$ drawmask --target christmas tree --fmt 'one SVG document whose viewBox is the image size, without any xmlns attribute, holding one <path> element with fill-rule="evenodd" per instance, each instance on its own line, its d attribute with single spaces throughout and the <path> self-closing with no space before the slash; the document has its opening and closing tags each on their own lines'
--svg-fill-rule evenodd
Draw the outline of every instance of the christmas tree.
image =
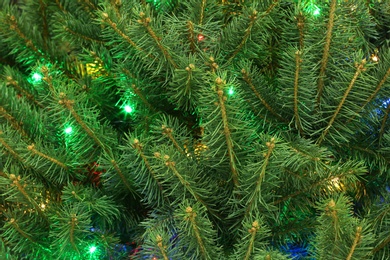
<svg viewBox="0 0 390 260">
<path fill-rule="evenodd" d="M 264 0 L 260 1 L 228 0 L 149 1 L 145 0 L 1 0 L 0 5 L 0 255 L 1 259 L 190 259 L 388 259 L 390 255 L 390 196 L 389 192 L 390 132 L 389 128 L 390 96 L 390 4 L 388 0 Z"/>
</svg>

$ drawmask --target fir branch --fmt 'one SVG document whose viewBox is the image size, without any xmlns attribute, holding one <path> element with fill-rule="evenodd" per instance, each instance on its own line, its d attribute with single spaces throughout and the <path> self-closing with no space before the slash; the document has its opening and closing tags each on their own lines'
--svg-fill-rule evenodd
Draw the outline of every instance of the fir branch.
<svg viewBox="0 0 390 260">
<path fill-rule="evenodd" d="M 190 45 L 191 53 L 195 53 L 196 51 L 195 37 L 194 30 L 194 26 L 192 22 L 193 21 L 187 21 L 188 35 L 188 39 L 190 43 Z"/>
<path fill-rule="evenodd" d="M 366 61 L 364 58 L 359 65 L 358 65 L 355 73 L 354 76 L 351 81 L 340 102 L 334 113 L 327 126 L 324 130 L 320 137 L 319 137 L 317 142 L 319 146 L 320 145 L 328 133 L 329 129 L 332 127 L 334 122 L 345 102 L 357 79 L 362 72 L 366 70 L 364 67 L 365 63 L 366 65 Z"/>
<path fill-rule="evenodd" d="M 47 20 L 46 5 L 43 0 L 39 0 L 39 7 L 40 15 L 42 19 L 43 24 L 42 37 L 45 50 L 46 49 L 48 49 L 48 45 L 47 43 L 49 36 L 48 25 Z"/>
<path fill-rule="evenodd" d="M 138 23 L 144 26 L 148 33 L 153 39 L 163 54 L 166 60 L 176 69 L 178 68 L 178 66 L 172 58 L 171 54 L 169 52 L 161 43 L 161 38 L 157 37 L 156 33 L 154 31 L 149 24 L 150 24 L 151 20 L 151 18 L 149 17 L 145 17 L 145 13 L 142 12 L 139 14 L 140 18 L 141 19 L 137 20 Z"/>
<path fill-rule="evenodd" d="M 67 12 L 68 14 L 67 9 L 66 11 L 64 7 L 61 3 L 60 0 L 55 0 L 56 3 L 59 8 L 62 12 L 66 14 Z"/>
<path fill-rule="evenodd" d="M 138 96 L 148 108 L 152 111 L 156 111 L 156 109 L 151 105 L 143 94 L 141 90 L 134 84 L 131 85 L 131 86 L 135 94 L 138 95 Z"/>
<path fill-rule="evenodd" d="M 131 145 L 137 152 L 143 161 L 151 176 L 156 182 L 158 186 L 160 191 L 163 191 L 163 187 L 161 183 L 158 180 L 156 176 L 156 173 L 153 171 L 151 166 L 148 160 L 143 151 L 143 146 L 138 139 L 134 139 L 133 142 L 133 144 Z M 168 198 L 164 197 L 165 200 L 168 200 L 166 199 Z"/>
<path fill-rule="evenodd" d="M 101 40 L 95 39 L 89 37 L 74 31 L 68 27 L 66 26 L 64 26 L 64 30 L 69 33 L 76 37 L 81 38 L 87 41 L 91 42 L 95 42 L 100 44 L 104 44 L 105 42 Z"/>
<path fill-rule="evenodd" d="M 75 214 L 72 214 L 71 219 L 70 225 L 71 224 L 70 228 L 70 232 L 69 234 L 70 238 L 70 242 L 73 248 L 79 253 L 80 253 L 76 245 L 74 239 L 75 241 L 74 235 L 75 227 L 77 224 L 77 219 Z"/>
<path fill-rule="evenodd" d="M 355 238 L 350 250 L 350 251 L 346 259 L 347 260 L 351 260 L 352 258 L 352 256 L 355 250 L 357 245 L 359 244 L 362 237 L 362 227 L 360 226 L 359 225 L 356 229 Z"/>
<path fill-rule="evenodd" d="M 96 144 L 101 148 L 106 151 L 111 155 L 111 153 L 100 140 L 95 134 L 82 119 L 74 109 L 73 106 L 75 101 L 67 99 L 65 93 L 61 92 L 59 95 L 60 101 L 59 99 L 59 104 L 67 108 L 73 117 L 87 134 L 87 135 L 91 137 Z"/>
<path fill-rule="evenodd" d="M 174 161 L 170 161 L 168 156 L 167 155 L 163 158 L 167 160 L 166 161 L 165 165 L 168 167 L 179 180 L 180 182 L 185 188 L 194 198 L 204 206 L 211 212 L 213 212 L 213 211 L 204 201 L 192 188 L 190 185 L 190 183 L 183 178 L 183 177 L 178 171 L 175 166 L 176 164 Z"/>
<path fill-rule="evenodd" d="M 44 75 L 45 76 L 41 79 L 46 82 L 49 88 L 50 92 L 54 97 L 55 93 L 54 87 L 52 82 L 52 78 L 49 74 L 48 72 L 49 72 L 48 68 L 46 66 L 42 66 L 41 71 Z"/>
<path fill-rule="evenodd" d="M 117 18 L 120 18 L 121 17 L 120 13 L 119 8 L 121 4 L 121 0 L 111 0 L 110 3 L 111 7 L 114 9 L 117 16 Z"/>
<path fill-rule="evenodd" d="M 59 96 L 60 97 L 59 104 L 64 106 L 70 112 L 73 117 L 82 128 L 87 134 L 102 150 L 106 152 L 111 159 L 110 162 L 116 171 L 123 183 L 127 188 L 129 191 L 133 193 L 131 186 L 123 174 L 121 170 L 117 164 L 116 160 L 114 160 L 113 155 L 110 149 L 105 146 L 101 141 L 82 119 L 74 109 L 73 106 L 75 101 L 67 99 L 65 94 L 61 92 Z"/>
<path fill-rule="evenodd" d="M 302 59 L 301 58 L 301 51 L 298 50 L 295 54 L 296 68 L 295 72 L 294 85 L 294 107 L 295 123 L 302 137 L 303 133 L 302 127 L 301 125 L 299 113 L 298 109 L 298 103 L 299 105 L 298 99 L 299 79 L 299 75 L 301 68 Z"/>
<path fill-rule="evenodd" d="M 381 80 L 378 84 L 376 88 L 372 94 L 368 97 L 366 101 L 362 104 L 360 112 L 361 111 L 363 111 L 363 110 L 367 105 L 369 103 L 374 99 L 377 94 L 382 88 L 384 84 L 390 75 L 390 68 L 389 68 Z M 346 123 L 346 124 L 350 123 L 355 117 L 356 116 L 352 116 Z"/>
<path fill-rule="evenodd" d="M 294 152 L 300 155 L 301 156 L 308 158 L 310 160 L 315 162 L 319 162 L 321 159 L 321 158 L 313 156 L 313 154 L 305 152 L 301 150 L 299 150 L 295 148 L 292 146 L 288 147 Z"/>
<path fill-rule="evenodd" d="M 279 1 L 280 0 L 273 0 L 273 3 L 267 8 L 266 12 L 262 14 L 261 18 L 265 17 L 267 15 L 275 8 Z"/>
<path fill-rule="evenodd" d="M 84 0 L 80 2 L 83 6 L 85 11 L 92 17 L 96 17 L 96 16 L 93 11 L 90 10 L 93 9 L 91 10 L 96 10 L 98 9 L 97 6 L 93 5 L 95 4 L 89 0 Z"/>
<path fill-rule="evenodd" d="M 8 15 L 10 19 L 10 29 L 16 32 L 19 37 L 25 42 L 25 46 L 29 48 L 35 52 L 38 56 L 50 62 L 55 66 L 55 65 L 57 62 L 52 60 L 50 56 L 49 57 L 43 54 L 34 44 L 20 29 L 16 20 L 15 16 L 11 15 L 11 16 Z M 69 78 L 74 79 L 75 77 L 65 69 L 60 67 L 59 69 L 61 69 Z"/>
<path fill-rule="evenodd" d="M 172 135 L 173 129 L 166 126 L 167 125 L 162 125 L 162 134 L 168 137 L 168 139 L 172 141 L 172 142 L 176 148 L 181 154 L 185 154 L 184 150 L 182 149 L 176 140 Z"/>
<path fill-rule="evenodd" d="M 372 250 L 372 254 L 373 252 L 374 254 L 382 249 L 388 244 L 390 243 L 390 235 L 383 241 Z"/>
<path fill-rule="evenodd" d="M 250 21 L 248 26 L 245 30 L 245 33 L 240 43 L 236 48 L 232 55 L 229 58 L 227 62 L 231 62 L 240 51 L 243 47 L 248 39 L 250 37 L 252 28 L 256 21 L 258 12 L 255 10 L 253 10 L 252 15 L 249 15 L 249 17 Z"/>
<path fill-rule="evenodd" d="M 40 216 L 42 216 L 45 221 L 48 221 L 46 215 L 45 215 L 40 207 L 33 198 L 30 197 L 24 187 L 27 185 L 21 185 L 19 181 L 20 181 L 20 176 L 16 177 L 16 175 L 10 173 L 9 178 L 17 188 L 18 190 L 31 205 L 33 206 Z"/>
<path fill-rule="evenodd" d="M 310 190 L 315 187 L 323 185 L 324 183 L 328 183 L 334 179 L 337 178 L 341 179 L 346 176 L 348 175 L 352 175 L 355 173 L 352 171 L 348 171 L 347 173 L 343 173 L 339 175 L 333 175 L 327 178 L 323 179 L 311 184 L 311 185 L 304 189 L 301 189 L 293 193 L 283 197 L 273 202 L 273 205 L 277 205 L 291 198 L 297 197 L 298 196 Z"/>
<path fill-rule="evenodd" d="M 17 153 L 13 150 L 9 144 L 2 138 L 0 137 L 0 144 L 17 160 L 23 163 L 24 164 L 26 163 L 24 159 Z M 0 130 L 0 136 L 3 134 L 2 130 L 1 132 Z"/>
<path fill-rule="evenodd" d="M 332 37 L 332 31 L 334 26 L 335 14 L 337 2 L 337 0 L 332 0 L 331 3 L 329 16 L 329 20 L 327 26 L 327 31 L 324 48 L 323 55 L 321 62 L 320 72 L 318 81 L 317 94 L 317 105 L 320 106 L 320 102 L 324 86 L 324 79 L 327 65 L 329 57 L 330 46 Z"/>
<path fill-rule="evenodd" d="M 54 158 L 35 149 L 35 148 L 34 144 L 32 144 L 27 147 L 27 148 L 30 152 L 43 158 L 59 166 L 65 170 L 68 170 L 68 166 Z"/>
<path fill-rule="evenodd" d="M 142 159 L 144 161 L 145 165 L 154 179 L 156 179 L 155 174 L 150 165 L 150 164 L 145 155 L 143 152 L 143 147 L 141 143 L 140 143 L 138 139 L 134 139 L 132 147 L 137 150 L 138 154 Z M 158 182 L 160 189 L 162 189 L 160 182 L 159 184 Z"/>
<path fill-rule="evenodd" d="M 133 192 L 133 191 L 129 183 L 123 174 L 123 173 L 119 167 L 117 163 L 113 158 L 111 161 L 110 161 L 114 168 L 124 184 L 126 186 L 129 191 Z"/>
<path fill-rule="evenodd" d="M 150 110 L 155 111 L 155 108 L 151 105 L 143 94 L 141 90 L 134 84 L 131 84 L 131 86 L 134 92 L 143 102 Z M 138 78 L 129 71 L 130 70 L 125 69 L 123 69 L 123 72 L 128 76 L 131 78 L 135 79 Z"/>
<path fill-rule="evenodd" d="M 87 4 L 87 6 L 95 10 L 97 9 L 97 5 L 96 7 L 95 4 L 89 0 L 83 0 L 82 2 L 86 4 Z"/>
<path fill-rule="evenodd" d="M 4 178 L 8 178 L 8 177 L 5 173 L 0 170 L 0 176 Z"/>
<path fill-rule="evenodd" d="M 163 241 L 161 236 L 159 235 L 156 236 L 156 241 L 157 245 L 160 250 L 160 251 L 163 256 L 164 260 L 169 260 L 169 259 L 166 252 L 166 246 L 163 245 L 162 241 Z"/>
<path fill-rule="evenodd" d="M 383 117 L 380 130 L 379 133 L 379 140 L 380 142 L 382 138 L 386 129 L 385 128 L 386 124 L 390 111 L 390 102 L 387 106 L 384 117 Z"/>
<path fill-rule="evenodd" d="M 193 76 L 193 70 L 195 69 L 195 65 L 191 63 L 184 69 L 187 71 L 187 77 L 185 83 L 185 93 L 186 95 L 191 96 L 191 80 Z"/>
<path fill-rule="evenodd" d="M 379 158 L 385 162 L 387 163 L 385 164 L 390 164 L 390 159 L 384 156 L 380 153 L 377 153 L 377 152 L 370 149 L 359 146 L 353 145 L 349 145 L 347 146 L 351 151 L 356 150 L 364 152 L 369 154 L 375 157 L 375 158 Z M 387 169 L 387 166 L 386 167 Z"/>
<path fill-rule="evenodd" d="M 382 210 L 380 214 L 375 217 L 375 222 L 378 223 L 383 223 L 384 218 L 389 214 L 390 214 L 390 207 L 386 207 L 386 208 L 380 210 Z"/>
<path fill-rule="evenodd" d="M 204 243 L 203 242 L 199 229 L 195 218 L 196 218 L 197 215 L 189 205 L 186 209 L 187 217 L 186 219 L 190 221 L 191 225 L 192 228 L 195 234 L 195 237 L 199 247 L 201 253 L 203 257 L 203 259 L 208 259 Z"/>
<path fill-rule="evenodd" d="M 254 194 L 260 196 L 262 182 L 263 182 L 268 164 L 273 151 L 275 147 L 275 138 L 271 138 L 270 142 L 267 142 L 266 145 L 268 147 L 268 151 L 267 152 L 264 156 L 264 161 L 260 170 L 260 173 L 256 172 L 253 174 L 257 175 L 258 173 L 258 178 L 256 182 L 256 186 L 254 190 Z M 246 211 L 245 215 L 248 216 L 251 212 L 253 203 L 258 198 L 255 196 L 251 196 L 251 197 L 250 201 L 246 204 L 248 205 Z"/>
<path fill-rule="evenodd" d="M 1 106 L 0 107 L 0 117 L 2 117 L 6 119 L 13 128 L 19 132 L 21 136 L 27 139 L 30 139 L 28 135 L 22 127 L 20 123 L 11 115 L 6 111 L 6 109 Z"/>
<path fill-rule="evenodd" d="M 206 4 L 207 0 L 202 0 L 200 11 L 200 16 L 199 25 L 202 25 L 203 23 L 204 16 Z"/>
<path fill-rule="evenodd" d="M 9 16 L 8 14 L 10 22 L 10 29 L 16 32 L 19 37 L 23 40 L 24 40 L 26 47 L 27 47 L 34 51 L 34 53 L 35 53 L 42 58 L 46 58 L 44 56 L 38 49 L 30 39 L 22 32 L 18 26 L 18 24 L 14 15 Z"/>
<path fill-rule="evenodd" d="M 377 86 L 375 90 L 371 95 L 365 102 L 362 106 L 362 111 L 364 107 L 372 100 L 373 100 L 373 99 L 381 89 L 389 76 L 390 76 L 390 68 L 389 68 Z"/>
<path fill-rule="evenodd" d="M 6 79 L 6 85 L 10 85 L 13 86 L 16 91 L 23 94 L 25 97 L 36 105 L 41 108 L 44 108 L 44 106 L 39 102 L 35 99 L 34 95 L 33 95 L 21 87 L 15 79 L 14 80 L 12 76 L 7 76 Z"/>
<path fill-rule="evenodd" d="M 335 240 L 333 241 L 337 241 L 340 239 L 339 235 L 339 219 L 335 201 L 332 198 L 327 205 L 327 206 L 325 210 L 326 213 L 324 213 L 332 218 L 333 229 L 334 227 Z"/>
<path fill-rule="evenodd" d="M 224 81 L 219 77 L 215 80 L 216 84 L 216 88 L 215 88 L 218 95 L 219 105 L 221 112 L 222 119 L 224 128 L 224 133 L 226 141 L 227 149 L 229 160 L 230 169 L 231 169 L 233 183 L 236 188 L 239 186 L 238 175 L 238 173 L 236 165 L 236 158 L 234 154 L 232 137 L 231 136 L 227 114 L 225 104 L 226 97 L 224 95 L 223 89 Z"/>
<path fill-rule="evenodd" d="M 244 260 L 248 260 L 252 258 L 250 257 L 253 251 L 254 244 L 257 232 L 260 229 L 259 224 L 257 220 L 252 223 L 252 227 L 247 231 L 251 234 L 250 238 L 250 242 L 248 246 Z"/>
<path fill-rule="evenodd" d="M 113 30 L 127 42 L 132 46 L 139 51 L 144 53 L 148 55 L 149 57 L 153 57 L 153 55 L 149 54 L 148 54 L 133 41 L 132 41 L 130 37 L 128 36 L 116 26 L 118 25 L 112 21 L 109 17 L 107 13 L 102 13 L 103 19 L 103 21 L 108 23 Z"/>
<path fill-rule="evenodd" d="M 206 65 L 209 66 L 212 72 L 213 73 L 217 72 L 216 71 L 219 67 L 219 66 L 215 61 L 214 57 L 212 56 L 209 57 L 209 62 L 206 62 Z"/>
<path fill-rule="evenodd" d="M 299 50 L 302 51 L 304 47 L 304 34 L 303 30 L 305 25 L 304 21 L 304 17 L 302 13 L 303 12 L 300 12 L 297 17 L 297 25 L 299 32 Z"/>
<path fill-rule="evenodd" d="M 252 82 L 252 80 L 249 75 L 247 71 L 244 69 L 242 69 L 241 72 L 242 72 L 244 81 L 248 84 L 256 96 L 261 102 L 269 112 L 279 119 L 285 122 L 287 122 L 287 120 L 276 113 L 269 103 L 266 101 L 256 89 Z"/>
<path fill-rule="evenodd" d="M 13 219 L 12 217 L 8 223 L 12 225 L 17 231 L 20 235 L 21 235 L 26 239 L 35 244 L 35 240 L 29 235 L 21 229 L 14 218 Z"/>
</svg>

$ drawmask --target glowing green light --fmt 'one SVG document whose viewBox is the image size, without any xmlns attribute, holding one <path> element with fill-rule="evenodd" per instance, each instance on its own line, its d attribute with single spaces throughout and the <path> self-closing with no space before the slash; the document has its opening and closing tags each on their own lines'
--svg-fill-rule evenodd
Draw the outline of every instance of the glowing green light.
<svg viewBox="0 0 390 260">
<path fill-rule="evenodd" d="M 89 251 L 91 254 L 95 252 L 97 249 L 97 247 L 95 246 L 91 246 L 90 248 L 89 246 Z"/>
<path fill-rule="evenodd" d="M 232 86 L 228 91 L 228 95 L 230 95 L 230 96 L 234 94 L 234 90 Z"/>
<path fill-rule="evenodd" d="M 320 9 L 316 6 L 314 6 L 313 16 L 314 14 L 314 16 L 318 16 L 320 13 Z"/>
<path fill-rule="evenodd" d="M 42 79 L 42 75 L 38 73 L 34 73 L 32 76 L 32 77 L 33 78 L 34 82 L 37 82 L 41 80 Z"/>
<path fill-rule="evenodd" d="M 127 105 L 124 106 L 124 111 L 127 113 L 131 113 L 133 110 L 131 106 Z"/>
<path fill-rule="evenodd" d="M 72 127 L 68 127 L 66 128 L 65 129 L 65 133 L 67 134 L 71 134 L 73 130 Z"/>
</svg>

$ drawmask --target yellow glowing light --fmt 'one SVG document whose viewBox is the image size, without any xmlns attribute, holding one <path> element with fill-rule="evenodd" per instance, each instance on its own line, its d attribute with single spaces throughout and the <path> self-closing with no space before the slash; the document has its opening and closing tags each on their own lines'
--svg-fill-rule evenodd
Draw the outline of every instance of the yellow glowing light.
<svg viewBox="0 0 390 260">
<path fill-rule="evenodd" d="M 374 62 L 378 62 L 379 61 L 379 57 L 375 54 L 371 55 L 371 60 Z"/>
<path fill-rule="evenodd" d="M 339 191 L 344 190 L 345 186 L 344 185 L 341 181 L 339 177 L 336 177 L 332 179 L 331 178 L 328 188 L 331 191 Z"/>
</svg>

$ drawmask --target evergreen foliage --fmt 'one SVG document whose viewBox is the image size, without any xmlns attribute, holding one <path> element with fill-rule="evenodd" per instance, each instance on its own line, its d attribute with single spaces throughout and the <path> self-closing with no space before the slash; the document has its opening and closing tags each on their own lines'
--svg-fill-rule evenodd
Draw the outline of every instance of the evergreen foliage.
<svg viewBox="0 0 390 260">
<path fill-rule="evenodd" d="M 390 197 L 389 193 L 390 149 L 390 51 L 389 38 L 390 0 L 266 0 L 260 1 L 228 0 L 190 0 L 186 1 L 112 0 L 0 0 L 0 259 L 254 259 L 299 259 L 284 249 L 291 245 L 306 245 L 307 254 L 300 259 L 386 259 L 390 257 Z"/>
</svg>

